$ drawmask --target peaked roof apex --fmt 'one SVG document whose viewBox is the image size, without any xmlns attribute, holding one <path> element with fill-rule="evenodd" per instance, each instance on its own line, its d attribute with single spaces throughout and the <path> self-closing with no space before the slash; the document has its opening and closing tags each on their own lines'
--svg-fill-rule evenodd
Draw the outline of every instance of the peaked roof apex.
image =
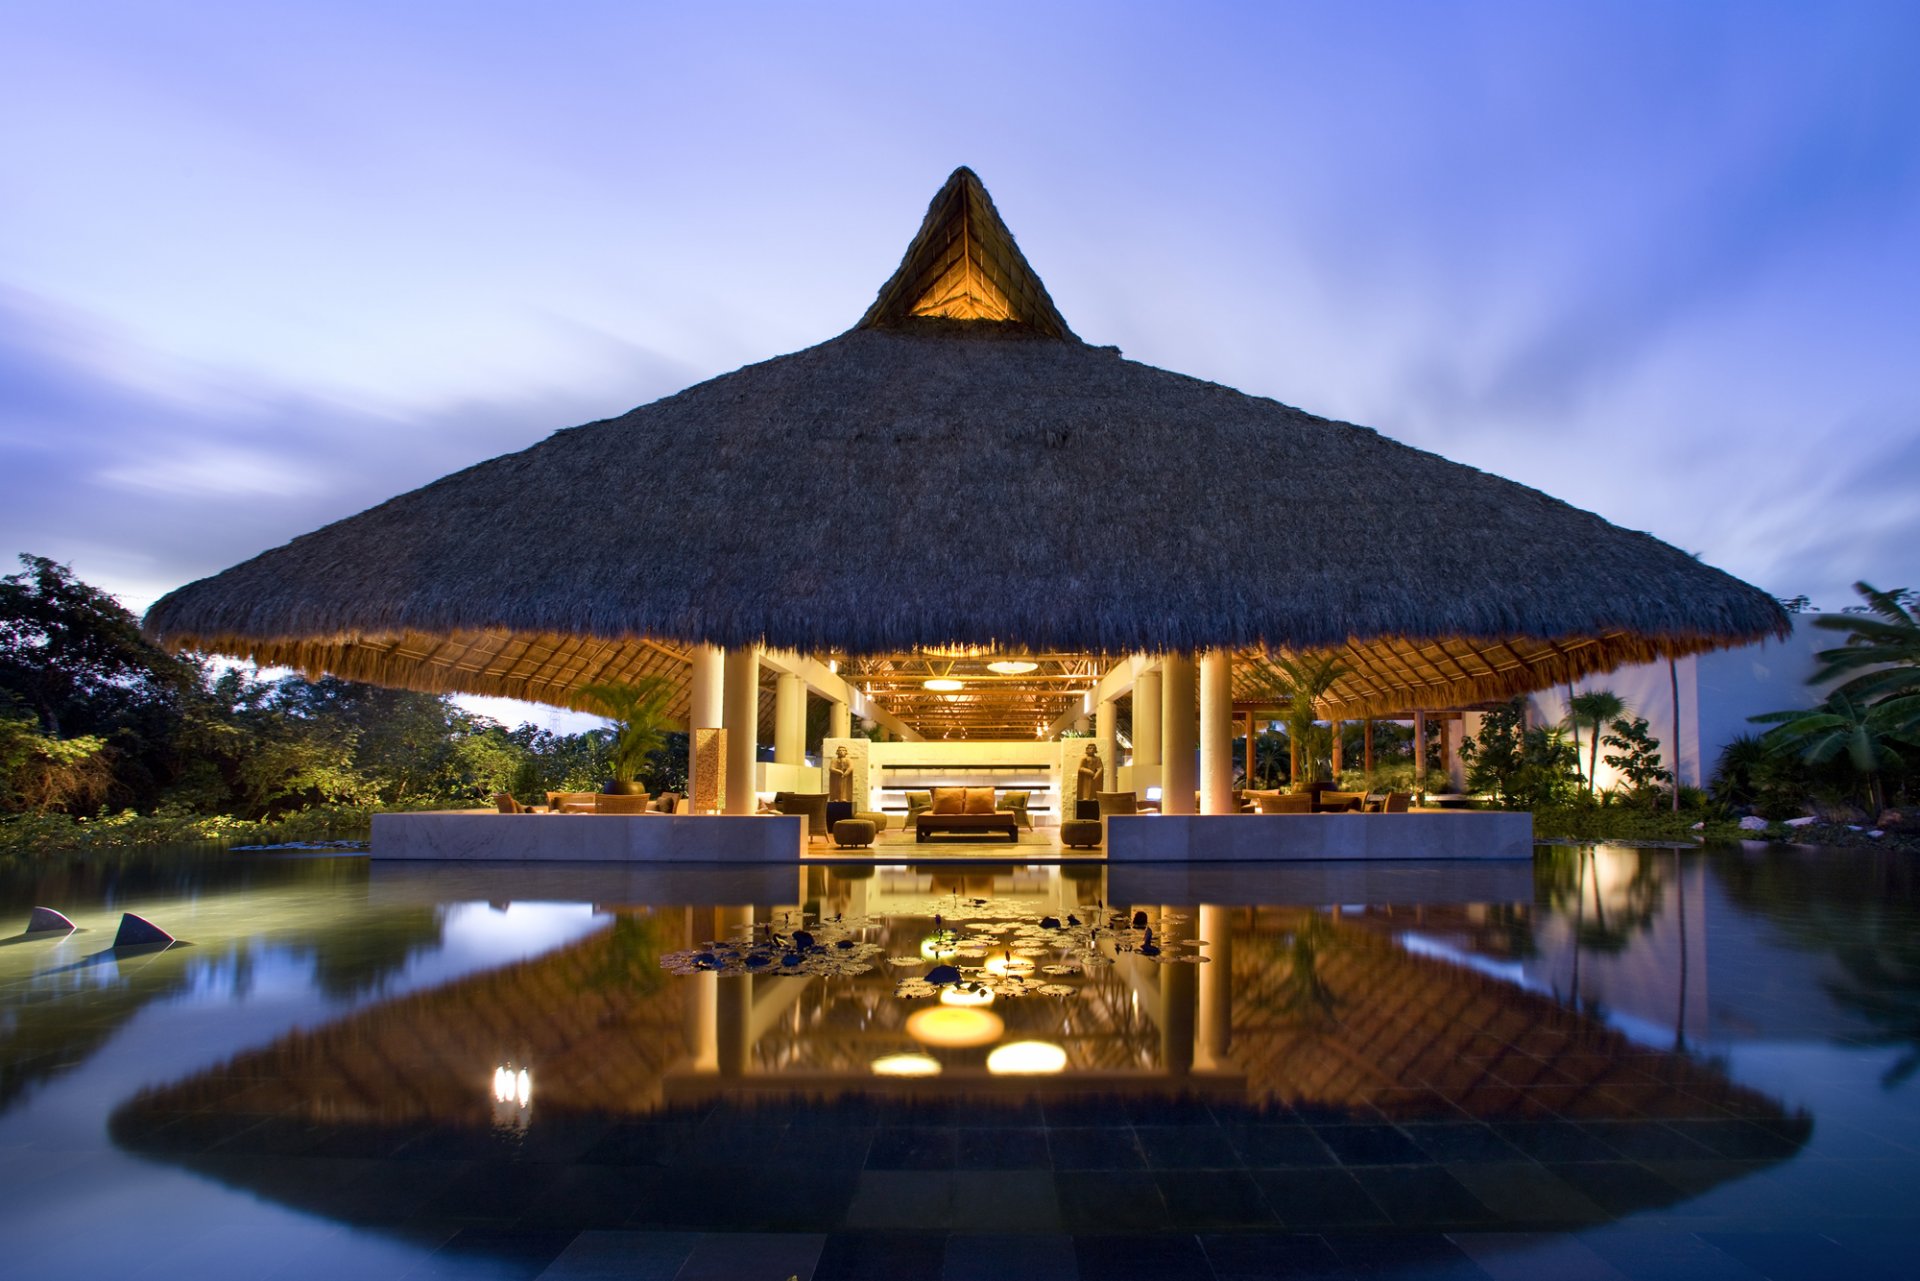
<svg viewBox="0 0 1920 1281">
<path fill-rule="evenodd" d="M 1046 336 L 1077 340 L 1008 230 L 980 179 L 969 167 L 956 168 L 934 198 L 898 269 L 884 286 L 856 328 L 888 328 L 921 316 L 1020 323 Z"/>
</svg>

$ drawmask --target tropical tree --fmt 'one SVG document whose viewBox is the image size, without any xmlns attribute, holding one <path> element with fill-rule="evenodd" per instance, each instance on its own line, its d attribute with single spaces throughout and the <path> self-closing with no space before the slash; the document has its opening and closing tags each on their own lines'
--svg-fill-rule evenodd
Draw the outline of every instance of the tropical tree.
<svg viewBox="0 0 1920 1281">
<path fill-rule="evenodd" d="M 1920 744 L 1920 607 L 1916 607 L 1914 593 L 1902 590 L 1882 591 L 1862 581 L 1854 585 L 1866 603 L 1859 611 L 1815 619 L 1814 626 L 1846 634 L 1843 646 L 1818 654 L 1824 665 L 1809 683 L 1822 684 L 1843 677 L 1851 677 L 1832 691 L 1858 705 L 1878 712 L 1877 724 L 1889 734 Z"/>
<path fill-rule="evenodd" d="M 1564 802 L 1577 792 L 1579 780 L 1577 756 L 1556 729 L 1525 725 L 1524 699 L 1517 698 L 1484 714 L 1476 737 L 1461 744 L 1460 753 L 1467 770 L 1466 785 L 1470 791 L 1493 793 L 1501 805 L 1535 808 Z"/>
<path fill-rule="evenodd" d="M 1303 770 L 1301 757 L 1312 741 L 1317 717 L 1315 705 L 1348 670 L 1333 653 L 1317 654 L 1256 656 L 1249 670 L 1250 681 L 1260 697 L 1284 704 L 1290 748 L 1292 784 L 1295 790 L 1304 790 L 1318 773 L 1318 762 L 1312 762 Z"/>
<path fill-rule="evenodd" d="M 1901 700 L 1896 698 L 1870 706 L 1837 689 L 1817 708 L 1769 713 L 1750 718 L 1753 722 L 1776 725 L 1763 739 L 1776 751 L 1793 754 L 1809 764 L 1820 765 L 1844 756 L 1864 780 L 1870 809 L 1877 814 L 1884 804 L 1883 774 L 1904 769 L 1906 758 L 1902 753 L 1915 747 L 1903 727 Z"/>
<path fill-rule="evenodd" d="M 629 683 L 599 683 L 582 686 L 577 692 L 581 702 L 615 722 L 614 739 L 608 754 L 608 770 L 615 783 L 630 784 L 646 766 L 649 755 L 665 746 L 669 721 L 665 710 L 674 693 L 672 684 L 662 677 L 648 676 Z"/>
<path fill-rule="evenodd" d="M 1579 732 L 1583 727 L 1591 732 L 1587 778 L 1589 794 L 1597 792 L 1597 768 L 1602 733 L 1626 712 L 1626 704 L 1616 693 L 1602 689 L 1574 695 L 1570 698 L 1567 720 L 1576 735 L 1576 746 Z"/>
</svg>

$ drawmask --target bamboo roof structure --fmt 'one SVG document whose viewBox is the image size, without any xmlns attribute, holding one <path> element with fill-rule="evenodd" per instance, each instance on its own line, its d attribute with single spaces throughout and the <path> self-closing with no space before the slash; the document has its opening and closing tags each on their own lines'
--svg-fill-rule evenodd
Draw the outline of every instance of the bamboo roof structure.
<svg viewBox="0 0 1920 1281">
<path fill-rule="evenodd" d="M 828 342 L 727 373 L 612 419 L 563 430 L 530 448 L 480 463 L 168 594 L 146 616 L 149 633 L 168 644 L 425 691 L 496 694 L 571 707 L 581 684 L 684 669 L 688 644 L 763 645 L 815 654 L 909 658 L 930 646 L 961 644 L 1094 656 L 1181 651 L 1340 651 L 1349 673 L 1320 706 L 1326 716 L 1368 716 L 1483 703 L 1635 663 L 1783 636 L 1790 624 L 1773 598 L 1667 544 L 1531 489 L 1341 421 L 1137 362 L 1074 335 L 973 172 L 962 167 L 941 187 L 898 269 L 854 328 Z M 1048 704 L 1029 688 L 1016 716 L 984 694 L 973 711 L 939 702 L 960 726 L 1032 721 Z"/>
</svg>

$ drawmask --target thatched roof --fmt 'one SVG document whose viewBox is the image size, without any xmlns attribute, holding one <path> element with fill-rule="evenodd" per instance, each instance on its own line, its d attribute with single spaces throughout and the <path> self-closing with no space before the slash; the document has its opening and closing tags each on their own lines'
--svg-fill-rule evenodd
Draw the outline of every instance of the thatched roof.
<svg viewBox="0 0 1920 1281">
<path fill-rule="evenodd" d="M 1132 360 L 1074 337 L 970 170 L 958 169 L 936 197 L 906 259 L 858 326 L 829 342 L 720 376 L 616 418 L 561 431 L 531 448 L 475 465 L 166 596 L 147 615 L 148 630 L 172 644 L 416 688 L 502 694 L 567 705 L 579 683 L 634 675 L 690 641 L 873 655 L 955 640 L 1112 654 L 1219 648 L 1346 648 L 1355 674 L 1327 707 L 1350 716 L 1476 702 L 1639 661 L 1783 635 L 1787 619 L 1769 596 L 1661 542 L 1522 486 L 1354 426 Z"/>
</svg>

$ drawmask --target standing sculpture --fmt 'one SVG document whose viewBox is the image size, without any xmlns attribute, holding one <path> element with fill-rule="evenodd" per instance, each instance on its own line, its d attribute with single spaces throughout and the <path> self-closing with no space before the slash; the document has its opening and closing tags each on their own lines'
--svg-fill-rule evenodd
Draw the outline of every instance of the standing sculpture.
<svg viewBox="0 0 1920 1281">
<path fill-rule="evenodd" d="M 844 745 L 838 748 L 835 757 L 830 763 L 828 773 L 828 798 L 830 802 L 853 802 L 853 763 L 849 757 L 848 750 Z"/>
<path fill-rule="evenodd" d="M 1077 801 L 1096 802 L 1100 791 L 1104 789 L 1105 766 L 1098 753 L 1098 746 L 1090 743 L 1078 767 L 1075 794 Z"/>
</svg>

